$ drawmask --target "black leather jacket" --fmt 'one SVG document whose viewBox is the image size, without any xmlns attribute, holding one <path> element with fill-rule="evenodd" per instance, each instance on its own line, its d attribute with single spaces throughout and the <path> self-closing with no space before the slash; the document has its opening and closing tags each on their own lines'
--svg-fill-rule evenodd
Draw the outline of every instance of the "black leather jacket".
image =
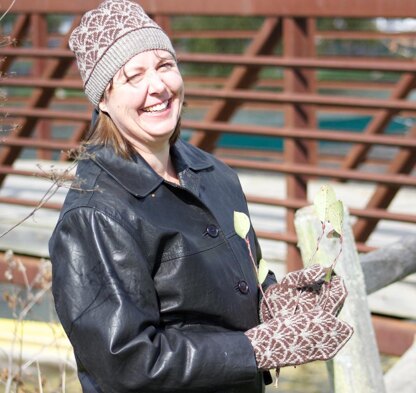
<svg viewBox="0 0 416 393">
<path fill-rule="evenodd" d="M 99 147 L 90 148 L 85 159 L 79 162 L 77 186 L 69 191 L 58 223 L 50 241 L 50 255 L 53 266 L 53 291 L 57 313 L 74 348 L 83 392 L 140 392 L 177 393 L 182 392 L 255 393 L 264 391 L 263 377 L 257 370 L 252 346 L 243 332 L 258 324 L 258 305 L 259 297 L 254 271 L 245 242 L 234 233 L 233 211 L 249 212 L 236 173 L 210 155 L 180 140 L 171 149 L 172 159 L 180 179 L 181 186 L 168 183 L 156 174 L 139 155 L 133 160 L 125 160 L 115 154 L 111 148 Z M 256 259 L 260 258 L 254 232 L 250 229 L 249 238 Z M 265 287 L 274 279 L 270 274 Z"/>
</svg>

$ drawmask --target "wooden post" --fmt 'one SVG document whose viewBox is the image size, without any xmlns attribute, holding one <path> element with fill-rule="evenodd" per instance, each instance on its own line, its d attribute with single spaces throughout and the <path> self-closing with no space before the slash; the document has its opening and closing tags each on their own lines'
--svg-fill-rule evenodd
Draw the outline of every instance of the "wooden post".
<svg viewBox="0 0 416 393">
<path fill-rule="evenodd" d="M 31 21 L 32 29 L 31 34 L 32 42 L 32 46 L 36 48 L 44 48 L 48 46 L 48 29 L 46 15 L 36 14 L 31 15 L 32 23 Z M 50 120 L 47 120 L 39 120 L 36 129 L 38 139 L 47 140 L 51 138 L 51 124 Z M 36 78 L 41 78 L 46 67 L 46 63 L 45 59 L 40 58 L 33 61 L 32 76 Z M 38 159 L 50 160 L 52 157 L 51 151 L 45 150 L 38 150 L 37 155 Z"/>
<path fill-rule="evenodd" d="M 385 393 L 381 364 L 371 319 L 371 315 L 368 306 L 364 278 L 349 221 L 349 214 L 346 210 L 344 214 L 343 239 L 343 250 L 340 256 L 335 270 L 345 281 L 348 291 L 348 296 L 339 317 L 354 327 L 354 334 L 351 339 L 332 361 L 327 362 L 332 390 L 337 393 Z M 321 232 L 321 224 L 314 211 L 313 206 L 308 206 L 297 211 L 295 217 L 295 227 L 297 232 L 299 245 L 305 266 L 317 261 L 310 261 L 316 247 L 317 240 Z M 324 264 L 328 267 L 339 251 L 339 239 L 329 239 L 324 236 L 319 247 L 320 251 L 317 255 L 323 257 L 329 255 L 328 261 Z"/>
<path fill-rule="evenodd" d="M 416 235 L 409 235 L 396 242 L 387 246 L 363 255 L 360 258 L 361 265 L 365 278 L 367 294 L 370 294 L 378 290 L 404 278 L 411 274 L 416 273 Z"/>
<path fill-rule="evenodd" d="M 415 341 L 411 348 L 407 351 L 391 369 L 386 373 L 385 378 L 386 389 L 388 393 L 411 393 L 416 391 L 416 380 L 414 376 L 415 372 L 416 358 L 416 335 L 415 337 Z"/>
</svg>

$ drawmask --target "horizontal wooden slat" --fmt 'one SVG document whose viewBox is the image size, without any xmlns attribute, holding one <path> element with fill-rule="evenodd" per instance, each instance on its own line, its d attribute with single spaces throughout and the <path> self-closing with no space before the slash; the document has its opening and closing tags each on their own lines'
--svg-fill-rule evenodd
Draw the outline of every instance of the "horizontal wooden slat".
<svg viewBox="0 0 416 393">
<path fill-rule="evenodd" d="M 355 59 L 351 58 L 347 59 L 336 57 L 305 58 L 299 57 L 295 58 L 289 57 L 259 55 L 255 56 L 228 54 L 188 53 L 178 52 L 177 56 L 180 62 L 234 65 L 239 65 L 255 67 L 261 66 L 270 67 L 281 67 L 285 68 L 290 67 L 312 69 L 354 70 L 401 72 L 416 72 L 416 65 L 414 61 L 406 60 L 376 59 L 372 58 L 368 59 Z M 33 58 L 60 58 L 62 59 L 75 57 L 70 50 L 60 49 L 36 48 L 16 48 L 4 47 L 0 49 L 0 56 L 15 56 Z"/>
<path fill-rule="evenodd" d="M 314 167 L 309 165 L 281 163 L 257 162 L 243 159 L 225 158 L 222 160 L 231 167 L 257 170 L 261 170 L 273 172 L 303 176 L 316 176 L 326 178 L 336 178 L 346 180 L 352 180 L 373 183 L 377 183 L 389 185 L 409 186 L 414 187 L 416 186 L 416 177 L 409 175 L 409 176 L 401 174 L 383 174 L 349 170 L 342 170 L 335 168 Z"/>
<path fill-rule="evenodd" d="M 343 107 L 358 108 L 381 109 L 388 109 L 397 111 L 404 110 L 416 112 L 416 102 L 412 101 L 393 99 L 379 99 L 338 96 L 334 96 L 314 94 L 286 93 L 276 93 L 240 90 L 236 89 L 231 91 L 227 90 L 196 88 L 188 88 L 186 93 L 188 97 L 195 98 L 229 99 L 230 100 L 245 102 L 249 101 L 258 102 L 284 104 L 301 104 L 318 105 L 328 107 Z"/>
<path fill-rule="evenodd" d="M 393 135 L 375 135 L 361 134 L 354 132 L 345 132 L 337 130 L 331 130 L 305 129 L 299 128 L 262 126 L 243 124 L 236 124 L 224 122 L 211 122 L 184 120 L 181 126 L 194 130 L 202 130 L 210 132 L 215 132 L 227 134 L 237 134 L 252 135 L 298 139 L 323 140 L 336 142 L 353 143 L 361 143 L 369 145 L 378 145 L 412 148 L 416 148 L 416 139 L 403 136 Z"/>
<path fill-rule="evenodd" d="M 140 4 L 150 13 L 178 15 L 191 15 L 195 14 L 214 15 L 268 16 L 323 17 L 335 17 L 339 16 L 350 17 L 364 17 L 368 18 L 381 16 L 390 17 L 416 17 L 416 2 L 407 0 L 353 0 L 345 1 L 323 0 L 303 0 L 281 1 L 259 0 L 209 0 L 174 0 L 140 0 Z M 13 8 L 14 12 L 63 13 L 82 13 L 95 7 L 99 4 L 101 0 L 74 0 L 68 1 L 46 0 L 17 0 Z M 0 2 L 0 11 L 5 11 L 10 3 Z"/>
</svg>

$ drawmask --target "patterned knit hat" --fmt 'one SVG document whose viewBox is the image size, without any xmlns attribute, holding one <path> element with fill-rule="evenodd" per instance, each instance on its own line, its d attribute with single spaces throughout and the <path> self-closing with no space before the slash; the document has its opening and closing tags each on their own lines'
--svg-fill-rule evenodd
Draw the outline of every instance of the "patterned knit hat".
<svg viewBox="0 0 416 393">
<path fill-rule="evenodd" d="M 70 49 L 75 53 L 79 70 L 84 83 L 85 92 L 90 101 L 97 107 L 108 84 L 121 67 L 137 54 L 146 51 L 159 49 L 168 51 L 176 58 L 175 52 L 170 40 L 160 27 L 151 19 L 138 4 L 127 0 L 105 0 L 95 9 L 88 12 L 82 17 L 80 25 L 72 32 L 69 42 Z"/>
</svg>

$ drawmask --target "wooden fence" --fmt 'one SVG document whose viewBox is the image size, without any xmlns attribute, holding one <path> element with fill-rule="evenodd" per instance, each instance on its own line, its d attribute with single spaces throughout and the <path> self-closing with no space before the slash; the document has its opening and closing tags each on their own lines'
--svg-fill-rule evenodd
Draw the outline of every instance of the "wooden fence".
<svg viewBox="0 0 416 393">
<path fill-rule="evenodd" d="M 409 236 L 396 243 L 368 253 L 360 258 L 357 252 L 347 210 L 344 214 L 342 251 L 340 255 L 340 243 L 338 239 L 322 239 L 322 223 L 311 205 L 300 210 L 296 213 L 295 224 L 299 238 L 299 244 L 305 265 L 316 263 L 314 259 L 318 238 L 321 238 L 319 245 L 320 251 L 331 260 L 338 256 L 337 271 L 344 279 L 349 294 L 338 318 L 348 322 L 355 329 L 351 339 L 336 357 L 332 361 L 327 363 L 330 379 L 331 391 L 338 393 L 358 392 L 363 393 L 394 393 L 400 391 L 404 380 L 408 381 L 405 391 L 412 392 L 416 390 L 416 380 L 406 377 L 415 364 L 407 363 L 416 355 L 416 327 L 414 323 L 407 322 L 407 330 L 402 324 L 400 331 L 394 334 L 386 328 L 391 322 L 380 316 L 372 319 L 367 300 L 367 295 L 375 292 L 416 272 L 416 236 Z M 378 349 L 381 345 L 386 352 L 398 355 L 407 354 L 387 373 L 384 379 Z M 376 328 L 384 323 L 384 329 Z M 403 301 L 411 301 L 404 297 Z"/>
<path fill-rule="evenodd" d="M 311 181 L 322 178 L 332 182 L 372 184 L 372 194 L 363 207 L 349 209 L 355 220 L 353 231 L 358 250 L 364 252 L 374 249 L 367 241 L 381 220 L 416 225 L 415 213 L 392 211 L 390 206 L 401 189 L 414 189 L 416 182 L 414 175 L 416 140 L 416 102 L 412 97 L 416 81 L 416 63 L 413 58 L 416 36 L 414 31 L 394 31 L 375 29 L 375 18 L 416 18 L 416 2 L 381 0 L 351 1 L 327 0 L 295 0 L 288 2 L 249 0 L 210 1 L 158 0 L 142 0 L 141 4 L 173 39 L 185 78 L 187 105 L 183 118 L 183 135 L 194 144 L 219 156 L 229 165 L 240 170 L 256 171 L 284 175 L 286 192 L 284 196 L 261 196 L 247 193 L 249 203 L 283 208 L 285 212 L 285 229 L 281 231 L 258 230 L 259 237 L 287 244 L 287 269 L 292 270 L 301 266 L 294 223 L 294 211 L 308 204 L 307 191 Z M 100 0 L 67 1 L 19 0 L 0 23 L 3 35 L 11 37 L 10 44 L 0 47 L 1 89 L 6 99 L 1 107 L 0 186 L 9 175 L 32 177 L 34 172 L 14 168 L 14 162 L 25 157 L 52 160 L 68 160 L 65 151 L 77 147 L 89 128 L 92 108 L 82 94 L 82 83 L 74 64 L 74 58 L 67 46 L 69 34 L 84 12 L 96 6 Z M 0 203 L 35 206 L 39 201 L 5 196 L 0 195 Z M 43 208 L 59 210 L 60 204 L 46 203 Z M 351 120 L 363 123 L 359 130 L 351 128 Z M 1 2 L 0 13 L 5 12 L 8 4 Z M 332 123 L 343 118 L 347 126 Z"/>
</svg>

